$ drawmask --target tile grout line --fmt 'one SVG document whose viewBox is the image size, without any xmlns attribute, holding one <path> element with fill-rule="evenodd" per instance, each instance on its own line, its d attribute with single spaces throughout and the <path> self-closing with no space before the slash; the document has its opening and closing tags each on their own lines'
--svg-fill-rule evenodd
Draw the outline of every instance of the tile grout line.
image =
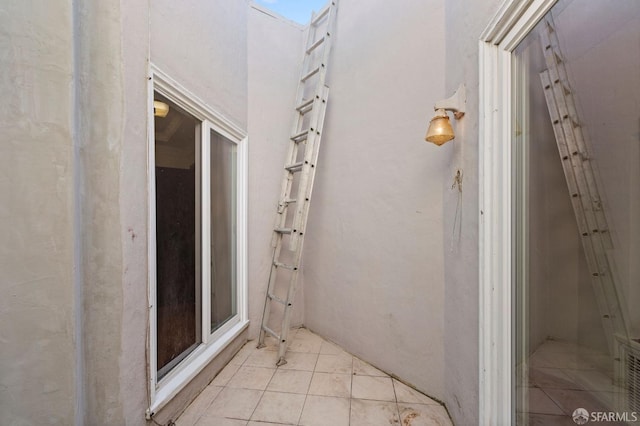
<svg viewBox="0 0 640 426">
<path fill-rule="evenodd" d="M 349 399 L 349 413 L 348 422 L 349 426 L 351 425 L 352 404 L 353 396 L 353 378 L 355 373 L 354 372 L 354 366 L 355 358 L 356 357 L 352 356 L 352 364 L 350 382 L 351 382 L 350 386 Z"/>
<path fill-rule="evenodd" d="M 402 419 L 400 413 L 397 395 L 395 383 L 394 379 L 391 376 L 390 378 L 392 382 L 392 387 L 394 391 L 394 396 L 396 408 L 398 416 L 398 422 L 401 423 L 402 421 Z"/>
<path fill-rule="evenodd" d="M 302 409 L 299 416 L 297 424 L 300 425 L 300 423 L 304 409 L 306 405 L 312 381 L 315 374 L 315 370 L 317 366 L 322 345 L 321 343 L 317 356 L 316 361 L 313 368 L 311 379 L 307 388 L 307 392 L 305 394 L 305 401 L 304 401 Z"/>
</svg>

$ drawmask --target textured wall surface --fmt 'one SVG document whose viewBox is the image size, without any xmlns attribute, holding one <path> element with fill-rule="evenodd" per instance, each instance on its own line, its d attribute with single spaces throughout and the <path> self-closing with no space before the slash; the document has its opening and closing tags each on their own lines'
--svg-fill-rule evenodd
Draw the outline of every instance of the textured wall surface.
<svg viewBox="0 0 640 426">
<path fill-rule="evenodd" d="M 377 1 L 340 1 L 329 78 L 330 93 L 322 148 L 320 153 L 305 245 L 304 275 L 305 293 L 305 325 L 382 369 L 397 376 L 433 396 L 442 399 L 444 394 L 444 290 L 442 206 L 444 170 L 447 150 L 424 142 L 424 136 L 436 101 L 444 96 L 444 1 L 405 1 L 401 3 Z"/>
<path fill-rule="evenodd" d="M 248 64 L 249 200 L 249 265 L 249 316 L 251 323 L 250 338 L 257 338 L 263 311 L 265 294 L 271 266 L 272 252 L 271 241 L 284 163 L 293 121 L 294 102 L 302 56 L 303 31 L 301 27 L 257 8 L 251 7 L 249 11 L 248 40 Z M 303 289 L 303 275 L 299 274 L 298 292 L 295 300 L 291 325 L 299 325 L 303 323 L 304 308 Z M 271 324 L 280 320 L 282 310 L 279 305 L 274 304 Z M 286 288 L 289 282 L 280 280 L 278 288 Z M 281 329 L 278 322 L 274 329 Z"/>
<path fill-rule="evenodd" d="M 73 281 L 74 237 L 73 187 L 74 183 L 73 144 L 74 109 L 73 104 L 73 13 L 71 1 L 57 2 L 55 6 L 32 1 L 4 2 L 0 7 L 0 163 L 0 348 L 0 423 L 18 425 L 73 424 L 76 389 L 76 332 L 74 317 L 77 309 Z"/>
<path fill-rule="evenodd" d="M 165 0 L 153 0 L 151 12 L 151 61 L 172 78 L 211 107 L 228 118 L 244 130 L 247 126 L 247 28 L 248 10 L 246 0 L 204 2 L 196 0 L 187 0 L 178 2 Z"/>
<path fill-rule="evenodd" d="M 466 114 L 462 120 L 456 123 L 456 139 L 445 147 L 442 158 L 446 168 L 444 185 L 443 220 L 444 232 L 447 239 L 444 247 L 445 283 L 444 323 L 446 366 L 444 373 L 446 378 L 446 391 L 444 399 L 455 423 L 462 425 L 478 424 L 478 391 L 479 387 L 478 338 L 479 275 L 478 262 L 478 201 L 479 193 L 478 170 L 479 100 L 479 72 L 478 45 L 481 34 L 502 2 L 501 0 L 486 0 L 475 2 L 460 0 L 445 1 L 446 49 L 446 88 L 448 94 L 453 93 L 460 83 L 465 83 L 467 90 Z M 450 191 L 453 177 L 458 169 L 463 172 L 463 189 L 460 201 L 455 191 Z M 454 236 L 453 232 L 456 210 L 459 215 L 459 227 Z"/>
</svg>

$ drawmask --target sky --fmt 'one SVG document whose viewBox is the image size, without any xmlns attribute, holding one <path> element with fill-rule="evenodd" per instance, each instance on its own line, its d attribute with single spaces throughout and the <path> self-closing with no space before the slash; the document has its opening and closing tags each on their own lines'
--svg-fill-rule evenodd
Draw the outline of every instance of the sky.
<svg viewBox="0 0 640 426">
<path fill-rule="evenodd" d="M 327 0 L 255 0 L 255 2 L 261 6 L 268 8 L 285 17 L 301 24 L 307 24 L 310 19 L 312 11 L 318 11 L 327 4 Z"/>
</svg>

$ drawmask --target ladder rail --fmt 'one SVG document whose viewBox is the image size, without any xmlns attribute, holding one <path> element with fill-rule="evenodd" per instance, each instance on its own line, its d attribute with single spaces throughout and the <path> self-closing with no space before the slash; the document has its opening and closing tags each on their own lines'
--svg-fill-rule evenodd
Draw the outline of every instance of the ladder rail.
<svg viewBox="0 0 640 426">
<path fill-rule="evenodd" d="M 592 161 L 580 122 L 575 102 L 560 49 L 552 18 L 546 17 L 543 30 L 539 33 L 547 69 L 540 73 L 540 77 L 564 173 L 566 178 L 585 256 L 590 271 L 593 290 L 600 313 L 602 324 L 611 353 L 615 353 L 615 336 L 627 335 L 626 314 L 622 306 L 616 284 L 616 274 L 608 252 L 612 247 L 612 237 L 603 206 Z"/>
<path fill-rule="evenodd" d="M 332 35 L 336 19 L 337 0 L 333 0 L 318 14 L 312 14 L 306 37 L 294 105 L 294 118 L 292 122 L 288 148 L 282 173 L 282 182 L 272 236 L 272 258 L 259 336 L 258 347 L 264 347 L 266 335 L 270 335 L 278 339 L 278 366 L 284 365 L 294 299 L 296 294 L 303 249 L 304 236 L 321 140 L 329 89 L 325 84 L 327 69 L 331 48 Z M 274 303 L 284 307 L 281 323 L 280 335 L 269 326 L 272 307 Z M 276 290 L 280 281 L 286 282 L 288 287 L 284 298 L 278 296 Z M 280 278 L 278 272 L 283 269 L 290 271 L 288 279 Z M 295 199 L 291 196 L 297 182 Z M 286 254 L 284 258 L 290 260 L 281 260 L 281 256 Z M 319 59 L 319 63 L 311 64 Z M 285 249 L 285 241 L 289 243 Z M 292 254 L 287 254 L 283 250 Z"/>
</svg>

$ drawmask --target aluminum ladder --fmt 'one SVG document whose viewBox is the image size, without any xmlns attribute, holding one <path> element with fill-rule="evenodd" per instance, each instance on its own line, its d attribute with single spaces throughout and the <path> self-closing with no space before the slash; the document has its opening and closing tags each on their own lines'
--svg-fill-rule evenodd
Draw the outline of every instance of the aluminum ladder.
<svg viewBox="0 0 640 426">
<path fill-rule="evenodd" d="M 577 112 L 575 100 L 570 86 L 554 23 L 551 16 L 544 18 L 543 27 L 539 34 L 547 69 L 540 76 L 562 164 L 586 259 L 591 275 L 592 284 L 606 338 L 612 355 L 617 353 L 616 338 L 628 339 L 624 313 L 621 306 L 616 285 L 616 277 L 613 263 L 608 254 L 613 245 L 609 226 L 605 214 L 596 176 Z"/>
<path fill-rule="evenodd" d="M 317 15 L 313 14 L 308 27 L 307 37 L 295 102 L 293 125 L 284 167 L 281 188 L 272 240 L 273 253 L 258 343 L 258 348 L 264 347 L 267 333 L 277 339 L 279 343 L 277 366 L 284 365 L 292 310 L 301 263 L 304 239 L 325 115 L 329 90 L 325 83 L 331 49 L 333 30 L 336 22 L 337 0 L 332 0 Z M 274 304 L 283 306 L 280 334 L 269 327 L 271 309 Z M 292 193 L 296 194 L 295 198 L 291 197 Z"/>
</svg>

